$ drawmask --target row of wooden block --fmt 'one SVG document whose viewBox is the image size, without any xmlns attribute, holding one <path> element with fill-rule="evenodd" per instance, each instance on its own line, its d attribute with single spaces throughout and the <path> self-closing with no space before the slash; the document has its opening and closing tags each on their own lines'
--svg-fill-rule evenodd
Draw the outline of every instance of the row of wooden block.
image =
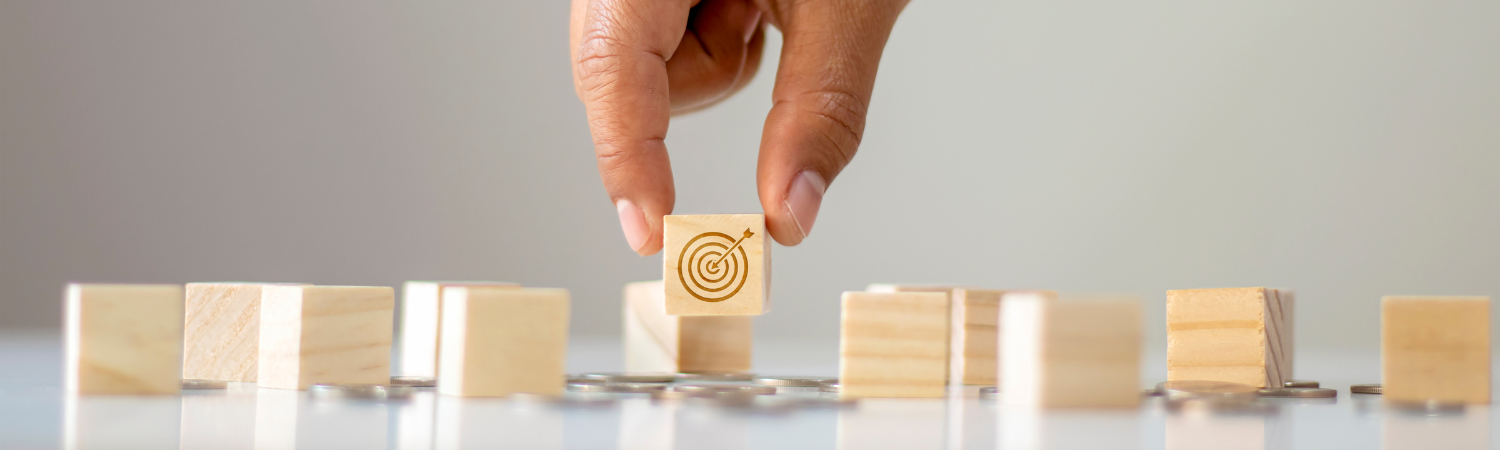
<svg viewBox="0 0 1500 450">
<path fill-rule="evenodd" d="M 1139 401 L 1139 362 L 1141 338 L 1140 301 L 1129 297 L 1100 297 L 1059 300 L 1051 291 L 1009 291 L 927 286 L 873 285 L 864 292 L 844 292 L 842 299 L 840 354 L 840 394 L 847 398 L 878 397 L 944 397 L 951 385 L 999 385 L 1004 403 L 1017 405 L 1106 407 L 1136 405 Z"/>
<path fill-rule="evenodd" d="M 865 292 L 848 292 L 843 295 L 840 352 L 841 393 L 848 397 L 941 397 L 949 385 L 999 385 L 1004 402 L 1018 405 L 1100 407 L 1138 404 L 1141 333 L 1140 301 L 1132 298 L 1057 300 L 1055 293 L 1043 291 L 1003 291 L 931 286 L 873 285 Z M 1168 379 L 1224 381 L 1274 388 L 1293 378 L 1295 301 L 1292 291 L 1267 288 L 1173 290 L 1167 293 Z M 1488 297 L 1386 297 L 1382 303 L 1382 378 L 1386 401 L 1490 402 L 1489 301 Z"/>
<path fill-rule="evenodd" d="M 78 394 L 154 394 L 179 392 L 182 379 L 254 382 L 263 387 L 304 390 L 313 384 L 386 384 L 390 381 L 395 295 L 390 287 L 334 286 L 255 283 L 194 283 L 186 285 L 132 285 L 70 284 L 65 293 L 66 389 Z M 566 290 L 529 288 L 497 283 L 435 283 L 441 300 L 431 302 L 430 326 L 411 333 L 425 335 L 433 362 L 441 366 L 438 391 L 449 395 L 500 396 L 518 392 L 557 395 L 563 388 L 570 299 Z M 408 292 L 408 298 L 422 304 L 423 297 Z M 423 306 L 408 306 L 414 312 Z"/>
</svg>

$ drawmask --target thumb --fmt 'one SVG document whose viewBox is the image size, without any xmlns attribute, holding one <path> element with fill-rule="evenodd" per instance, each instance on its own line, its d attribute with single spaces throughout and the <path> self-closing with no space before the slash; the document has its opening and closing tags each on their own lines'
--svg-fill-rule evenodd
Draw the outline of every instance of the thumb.
<svg viewBox="0 0 1500 450">
<path fill-rule="evenodd" d="M 783 32 L 784 42 L 773 95 L 773 105 L 764 127 L 757 173 L 759 193 L 771 235 L 782 245 L 798 245 L 813 229 L 827 186 L 856 154 L 864 129 L 866 115 L 881 54 L 905 0 L 827 0 L 794 3 L 789 10 L 777 11 L 775 19 Z"/>
</svg>

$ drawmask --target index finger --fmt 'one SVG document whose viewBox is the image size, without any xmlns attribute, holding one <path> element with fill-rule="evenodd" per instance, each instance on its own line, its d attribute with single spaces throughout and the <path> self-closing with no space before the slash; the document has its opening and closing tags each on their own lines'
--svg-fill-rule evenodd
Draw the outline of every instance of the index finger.
<svg viewBox="0 0 1500 450">
<path fill-rule="evenodd" d="M 670 116 L 670 102 L 666 64 L 685 31 L 693 0 L 577 0 L 571 16 L 573 69 L 576 90 L 585 107 L 595 147 L 598 166 L 607 192 L 618 209 L 627 240 L 635 251 L 643 255 L 653 254 L 661 248 L 661 217 L 671 212 L 675 196 L 669 160 L 664 142 Z"/>
</svg>

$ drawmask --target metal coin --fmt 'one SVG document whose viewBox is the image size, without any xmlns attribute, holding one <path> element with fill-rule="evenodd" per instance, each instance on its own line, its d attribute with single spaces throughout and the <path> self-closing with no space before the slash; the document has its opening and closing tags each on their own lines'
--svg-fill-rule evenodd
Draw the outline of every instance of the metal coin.
<svg viewBox="0 0 1500 450">
<path fill-rule="evenodd" d="M 678 392 L 693 393 L 747 393 L 759 395 L 771 395 L 777 392 L 776 388 L 771 386 L 755 385 L 724 385 L 702 384 L 687 384 L 675 386 L 673 390 Z"/>
<path fill-rule="evenodd" d="M 784 387 L 818 387 L 823 383 L 836 381 L 836 379 L 828 378 L 806 377 L 761 376 L 754 379 L 753 383 L 761 385 Z"/>
<path fill-rule="evenodd" d="M 324 399 L 365 399 L 380 400 L 401 399 L 410 397 L 415 389 L 409 386 L 371 385 L 363 384 L 314 384 L 308 389 L 309 393 L 313 398 Z"/>
<path fill-rule="evenodd" d="M 835 393 L 839 393 L 841 389 L 841 386 L 839 382 L 832 382 L 828 383 L 824 383 L 819 386 L 819 390 L 822 392 Z"/>
<path fill-rule="evenodd" d="M 1211 399 L 1223 401 L 1234 400 L 1252 401 L 1257 397 L 1258 387 L 1237 383 L 1213 381 L 1178 380 L 1159 383 L 1157 389 L 1170 400 L 1203 399 Z"/>
<path fill-rule="evenodd" d="M 576 392 L 596 392 L 619 393 L 649 393 L 664 390 L 667 385 L 660 383 L 616 382 L 605 382 L 601 383 L 569 383 L 567 386 L 568 390 Z"/>
<path fill-rule="evenodd" d="M 183 379 L 182 382 L 181 389 L 188 390 L 210 390 L 225 389 L 228 387 L 228 383 L 224 381 L 193 379 Z"/>
<path fill-rule="evenodd" d="M 1314 388 L 1283 388 L 1281 389 L 1263 389 L 1258 391 L 1258 395 L 1262 397 L 1291 398 L 1333 398 L 1337 396 L 1337 391 L 1332 389 Z"/>
<path fill-rule="evenodd" d="M 993 386 L 989 386 L 985 387 L 980 387 L 978 395 L 980 399 L 986 399 L 991 400 L 998 399 L 999 395 L 998 387 Z"/>
<path fill-rule="evenodd" d="M 676 380 L 677 375 L 668 373 L 589 373 L 578 376 L 578 378 L 600 380 L 610 382 L 651 383 L 669 383 Z"/>
<path fill-rule="evenodd" d="M 436 387 L 437 379 L 430 377 L 404 376 L 393 376 L 390 381 L 390 385 L 397 386 L 424 387 Z"/>
<path fill-rule="evenodd" d="M 1295 380 L 1283 382 L 1283 388 L 1320 388 L 1320 383 L 1317 381 Z"/>
<path fill-rule="evenodd" d="M 679 381 L 750 381 L 756 377 L 753 374 L 745 372 L 711 371 L 703 371 L 699 372 L 686 372 L 678 374 L 676 378 Z"/>
<path fill-rule="evenodd" d="M 1374 394 L 1378 395 L 1383 393 L 1383 388 L 1381 384 L 1357 384 L 1349 386 L 1352 394 Z"/>
</svg>

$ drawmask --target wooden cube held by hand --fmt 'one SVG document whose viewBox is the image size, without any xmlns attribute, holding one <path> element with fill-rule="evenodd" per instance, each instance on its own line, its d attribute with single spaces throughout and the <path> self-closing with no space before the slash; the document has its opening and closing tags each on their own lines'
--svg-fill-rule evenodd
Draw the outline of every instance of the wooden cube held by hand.
<svg viewBox="0 0 1500 450">
<path fill-rule="evenodd" d="M 666 313 L 673 315 L 758 315 L 769 311 L 770 255 L 770 238 L 766 232 L 764 214 L 742 214 L 738 215 L 669 215 L 664 217 L 664 278 L 666 289 Z"/>
</svg>

